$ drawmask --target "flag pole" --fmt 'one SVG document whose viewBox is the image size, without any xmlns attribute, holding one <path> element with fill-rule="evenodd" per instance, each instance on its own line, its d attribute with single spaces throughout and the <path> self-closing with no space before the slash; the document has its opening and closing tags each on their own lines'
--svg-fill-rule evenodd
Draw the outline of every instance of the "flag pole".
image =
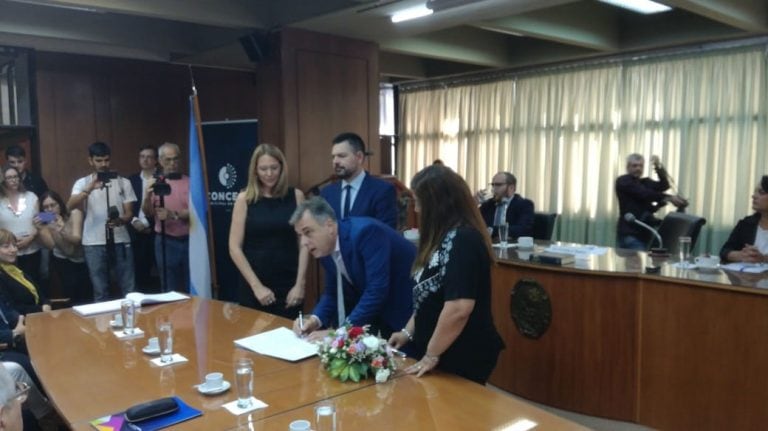
<svg viewBox="0 0 768 431">
<path fill-rule="evenodd" d="M 212 226 L 212 221 L 209 197 L 210 196 L 205 149 L 202 131 L 198 98 L 193 73 L 191 65 L 188 65 L 190 76 L 192 92 L 191 98 L 193 107 L 195 127 L 197 131 L 198 140 L 198 149 L 200 157 L 202 173 L 203 177 L 202 180 L 205 190 L 205 207 L 207 223 L 207 231 L 208 257 L 211 270 L 212 298 L 218 298 L 219 288 L 217 279 L 217 275 L 215 255 L 215 248 L 213 247 Z"/>
</svg>

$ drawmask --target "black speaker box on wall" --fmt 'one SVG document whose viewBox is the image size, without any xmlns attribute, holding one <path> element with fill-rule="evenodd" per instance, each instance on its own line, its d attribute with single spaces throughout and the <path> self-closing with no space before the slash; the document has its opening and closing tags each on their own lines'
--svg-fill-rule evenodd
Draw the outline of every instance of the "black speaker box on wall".
<svg viewBox="0 0 768 431">
<path fill-rule="evenodd" d="M 270 50 L 269 37 L 269 33 L 265 31 L 257 31 L 245 36 L 238 38 L 250 61 L 254 63 L 259 63 L 263 62 L 269 58 Z"/>
</svg>

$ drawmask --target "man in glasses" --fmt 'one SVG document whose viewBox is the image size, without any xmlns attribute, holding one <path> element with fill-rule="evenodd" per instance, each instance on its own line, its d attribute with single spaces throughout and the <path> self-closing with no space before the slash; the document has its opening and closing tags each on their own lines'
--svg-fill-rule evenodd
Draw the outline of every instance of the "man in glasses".
<svg viewBox="0 0 768 431">
<path fill-rule="evenodd" d="M 508 224 L 508 238 L 517 238 L 523 236 L 533 236 L 534 204 L 531 200 L 527 199 L 516 193 L 517 180 L 515 176 L 508 172 L 498 172 L 493 178 L 491 183 L 493 198 L 488 200 L 481 204 L 480 211 L 487 226 L 494 228 L 492 236 L 497 236 L 496 225 Z"/>
</svg>

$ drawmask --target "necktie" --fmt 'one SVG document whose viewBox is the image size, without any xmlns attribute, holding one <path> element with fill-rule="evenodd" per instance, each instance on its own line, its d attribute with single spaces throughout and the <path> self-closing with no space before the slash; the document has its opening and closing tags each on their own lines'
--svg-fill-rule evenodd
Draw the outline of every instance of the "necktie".
<svg viewBox="0 0 768 431">
<path fill-rule="evenodd" d="M 344 198 L 342 214 L 342 219 L 347 217 L 349 216 L 351 196 L 351 185 L 347 184 L 349 185 L 344 186 Z"/>
<path fill-rule="evenodd" d="M 337 272 L 337 302 L 338 324 L 339 328 L 344 323 L 345 319 L 345 310 L 343 290 L 343 285 L 341 269 L 339 262 L 342 258 L 340 252 L 335 256 L 335 260 Z"/>
</svg>

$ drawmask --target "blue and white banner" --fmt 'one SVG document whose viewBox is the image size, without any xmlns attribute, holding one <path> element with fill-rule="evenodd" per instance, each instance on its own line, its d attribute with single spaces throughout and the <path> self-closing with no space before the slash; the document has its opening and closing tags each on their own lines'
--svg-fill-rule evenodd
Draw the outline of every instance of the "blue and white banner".
<svg viewBox="0 0 768 431">
<path fill-rule="evenodd" d="M 190 229 L 189 248 L 190 294 L 206 298 L 211 298 L 211 273 L 208 243 L 208 206 L 205 181 L 203 156 L 205 152 L 198 133 L 197 98 L 194 94 L 190 99 L 189 144 L 190 166 Z"/>
<path fill-rule="evenodd" d="M 239 192 L 246 187 L 249 174 L 248 169 L 251 156 L 258 143 L 258 120 L 244 120 L 220 121 L 202 123 L 202 132 L 206 150 L 205 157 L 208 173 L 209 197 L 211 211 L 214 257 L 215 255 L 216 277 L 219 287 L 218 296 L 220 300 L 237 302 L 237 290 L 240 274 L 229 255 L 228 242 L 232 213 L 235 201 Z"/>
</svg>

